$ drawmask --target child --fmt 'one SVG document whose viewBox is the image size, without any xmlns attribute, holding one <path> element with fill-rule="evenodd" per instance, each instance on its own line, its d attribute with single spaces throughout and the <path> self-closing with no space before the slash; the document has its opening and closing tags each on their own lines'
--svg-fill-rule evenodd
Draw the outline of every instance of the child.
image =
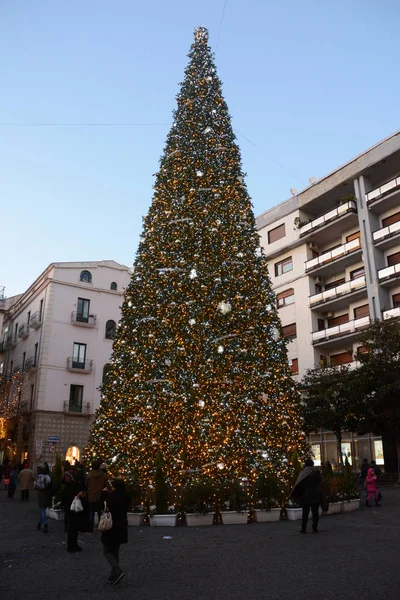
<svg viewBox="0 0 400 600">
<path fill-rule="evenodd" d="M 372 497 L 373 493 L 375 497 L 375 506 L 381 506 L 378 502 L 379 495 L 377 485 L 377 476 L 373 468 L 369 468 L 368 473 L 366 479 L 366 487 L 367 495 L 366 506 L 369 506 L 368 502 Z"/>
</svg>

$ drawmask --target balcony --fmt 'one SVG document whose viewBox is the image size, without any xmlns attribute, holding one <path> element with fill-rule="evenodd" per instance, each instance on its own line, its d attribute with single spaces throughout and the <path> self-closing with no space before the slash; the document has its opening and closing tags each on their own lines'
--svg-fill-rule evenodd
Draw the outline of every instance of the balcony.
<svg viewBox="0 0 400 600">
<path fill-rule="evenodd" d="M 317 231 L 334 222 L 340 220 L 346 215 L 357 215 L 357 205 L 355 201 L 352 200 L 345 202 L 334 209 L 313 220 L 299 228 L 299 236 L 302 238 L 308 235 L 313 234 Z M 339 229 L 339 234 L 343 228 L 342 222 Z M 335 237 L 337 237 L 337 233 L 335 231 Z"/>
<path fill-rule="evenodd" d="M 73 311 L 71 314 L 71 320 L 72 324 L 86 327 L 93 328 L 96 326 L 97 320 L 97 315 L 92 315 L 94 314 L 87 315 L 87 316 L 77 312 L 78 311 Z"/>
<path fill-rule="evenodd" d="M 373 239 L 376 246 L 383 249 L 388 247 L 393 244 L 394 239 L 397 243 L 400 235 L 400 221 L 399 221 L 373 232 Z"/>
<path fill-rule="evenodd" d="M 349 297 L 350 295 L 353 300 L 364 295 L 366 290 L 366 282 L 365 275 L 364 275 L 355 279 L 347 281 L 341 285 L 313 295 L 309 296 L 309 305 L 311 309 L 314 309 L 323 307 L 324 310 L 333 308 L 337 309 L 348 305 Z"/>
<path fill-rule="evenodd" d="M 344 266 L 351 263 L 355 260 L 354 256 L 361 253 L 361 242 L 360 238 L 356 238 L 329 251 L 324 252 L 317 257 L 309 260 L 305 262 L 305 272 L 314 274 L 324 271 L 330 274 L 334 274 L 343 270 Z"/>
<path fill-rule="evenodd" d="M 386 320 L 390 318 L 399 317 L 400 317 L 400 306 L 384 311 L 383 314 L 383 319 Z"/>
<path fill-rule="evenodd" d="M 63 406 L 63 412 L 67 414 L 72 414 L 76 416 L 80 415 L 85 416 L 89 416 L 91 413 L 91 405 L 89 402 L 83 403 L 75 403 L 64 401 Z"/>
<path fill-rule="evenodd" d="M 93 360 L 86 360 L 82 361 L 78 360 L 73 357 L 69 357 L 67 360 L 67 369 L 72 372 L 78 372 L 86 374 L 87 373 L 91 373 L 93 369 Z"/>
<path fill-rule="evenodd" d="M 383 204 L 386 210 L 397 206 L 399 202 L 398 193 L 400 190 L 400 177 L 397 177 L 366 194 L 367 204 L 370 209 L 375 212 L 382 211 Z"/>
<path fill-rule="evenodd" d="M 32 314 L 30 319 L 29 326 L 30 328 L 34 329 L 38 329 L 42 324 L 41 315 L 40 317 L 39 311 L 36 311 L 36 312 Z"/>
<path fill-rule="evenodd" d="M 29 373 L 34 373 L 36 370 L 36 361 L 34 357 L 30 357 L 26 360 L 25 365 L 25 371 Z"/>
<path fill-rule="evenodd" d="M 26 322 L 25 324 L 20 325 L 18 329 L 18 334 L 17 334 L 20 339 L 25 339 L 29 334 L 29 328 Z"/>
<path fill-rule="evenodd" d="M 367 316 L 359 319 L 349 321 L 345 323 L 319 331 L 312 332 L 312 341 L 313 345 L 343 345 L 343 338 L 349 341 L 357 336 L 359 332 L 369 326 L 371 317 Z"/>
<path fill-rule="evenodd" d="M 382 269 L 378 270 L 378 280 L 381 284 L 389 287 L 397 284 L 400 276 L 400 262 L 391 266 L 386 267 Z"/>
</svg>

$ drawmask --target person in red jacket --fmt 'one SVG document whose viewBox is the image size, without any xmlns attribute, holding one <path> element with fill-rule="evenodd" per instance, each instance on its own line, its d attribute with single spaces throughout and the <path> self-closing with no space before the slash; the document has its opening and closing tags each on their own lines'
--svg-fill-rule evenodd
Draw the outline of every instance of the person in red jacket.
<svg viewBox="0 0 400 600">
<path fill-rule="evenodd" d="M 372 497 L 373 493 L 375 497 L 375 506 L 381 506 L 378 502 L 379 494 L 377 484 L 377 476 L 373 468 L 369 468 L 368 473 L 366 479 L 366 489 L 367 493 L 366 506 L 369 506 L 369 501 Z"/>
</svg>

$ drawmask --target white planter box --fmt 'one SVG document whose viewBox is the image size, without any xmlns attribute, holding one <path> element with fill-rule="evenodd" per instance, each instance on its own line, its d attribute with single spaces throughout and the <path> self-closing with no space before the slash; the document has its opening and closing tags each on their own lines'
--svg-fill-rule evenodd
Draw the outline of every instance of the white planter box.
<svg viewBox="0 0 400 600">
<path fill-rule="evenodd" d="M 353 511 L 359 508 L 360 504 L 360 499 L 352 499 L 352 500 L 343 502 L 343 508 L 344 512 L 348 512 Z"/>
<path fill-rule="evenodd" d="M 342 505 L 343 507 L 343 503 L 341 502 L 336 502 L 334 503 L 330 503 L 329 506 L 328 515 L 336 514 L 340 514 L 343 510 Z"/>
<path fill-rule="evenodd" d="M 142 526 L 144 522 L 144 513 L 127 513 L 128 526 Z"/>
<path fill-rule="evenodd" d="M 201 514 L 197 513 L 186 513 L 186 521 L 187 525 L 192 527 L 195 526 L 211 526 L 213 523 L 214 513 Z"/>
<path fill-rule="evenodd" d="M 61 509 L 46 508 L 46 514 L 48 518 L 56 520 L 63 520 L 64 518 L 64 511 Z"/>
<path fill-rule="evenodd" d="M 269 512 L 265 509 L 253 509 L 254 517 L 255 522 L 261 523 L 262 522 L 270 522 L 279 521 L 280 517 L 281 509 L 279 508 L 272 508 Z"/>
<path fill-rule="evenodd" d="M 177 522 L 177 514 L 168 514 L 164 515 L 150 515 L 150 526 L 157 527 L 172 527 L 176 526 Z"/>
<path fill-rule="evenodd" d="M 222 511 L 222 520 L 223 524 L 227 525 L 234 524 L 247 524 L 248 518 L 248 511 L 237 512 L 235 511 Z"/>
<path fill-rule="evenodd" d="M 301 520 L 302 518 L 302 508 L 286 508 L 286 511 L 288 520 L 294 521 L 297 520 Z"/>
</svg>

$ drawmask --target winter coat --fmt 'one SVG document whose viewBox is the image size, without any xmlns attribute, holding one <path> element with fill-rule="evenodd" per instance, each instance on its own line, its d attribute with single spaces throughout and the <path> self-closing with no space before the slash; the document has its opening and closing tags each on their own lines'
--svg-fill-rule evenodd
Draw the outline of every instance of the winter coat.
<svg viewBox="0 0 400 600">
<path fill-rule="evenodd" d="M 20 485 L 20 489 L 21 491 L 26 490 L 30 490 L 34 489 L 34 475 L 32 470 L 28 468 L 24 468 L 20 473 L 18 477 Z"/>
<path fill-rule="evenodd" d="M 370 468 L 370 467 L 369 463 L 367 463 L 363 462 L 361 465 L 361 478 L 364 479 L 365 479 L 368 473 L 368 471 Z"/>
<path fill-rule="evenodd" d="M 80 497 L 83 507 L 83 511 L 77 513 L 69 509 L 75 497 L 81 492 L 86 492 L 86 487 L 84 481 L 84 474 L 80 471 L 69 471 L 64 474 L 65 486 L 62 495 L 62 501 L 64 508 L 66 520 L 73 520 L 77 529 L 80 531 L 88 531 L 90 525 L 89 520 L 89 508 L 87 498 L 85 493 Z"/>
<path fill-rule="evenodd" d="M 86 482 L 88 502 L 93 503 L 99 502 L 100 497 L 103 490 L 107 484 L 107 476 L 103 471 L 99 470 L 91 470 L 87 476 Z"/>
<path fill-rule="evenodd" d="M 43 489 L 37 489 L 37 499 L 39 508 L 50 508 L 52 505 L 52 501 L 53 491 L 51 481 L 47 488 Z"/>
<path fill-rule="evenodd" d="M 128 529 L 127 514 L 129 507 L 129 502 L 127 494 L 113 491 L 106 497 L 107 509 L 111 512 L 113 525 L 111 529 L 103 532 L 101 538 L 102 543 L 106 545 L 123 544 L 128 542 Z"/>
<path fill-rule="evenodd" d="M 368 474 L 366 478 L 366 488 L 367 492 L 377 492 L 378 488 L 377 487 L 377 478 L 375 472 L 373 468 L 368 469 Z"/>
<path fill-rule="evenodd" d="M 293 498 L 299 500 L 301 504 L 305 505 L 318 504 L 322 502 L 323 495 L 322 488 L 322 478 L 319 470 L 313 468 L 302 480 L 299 476 L 300 481 L 296 484 L 292 494 Z"/>
</svg>

